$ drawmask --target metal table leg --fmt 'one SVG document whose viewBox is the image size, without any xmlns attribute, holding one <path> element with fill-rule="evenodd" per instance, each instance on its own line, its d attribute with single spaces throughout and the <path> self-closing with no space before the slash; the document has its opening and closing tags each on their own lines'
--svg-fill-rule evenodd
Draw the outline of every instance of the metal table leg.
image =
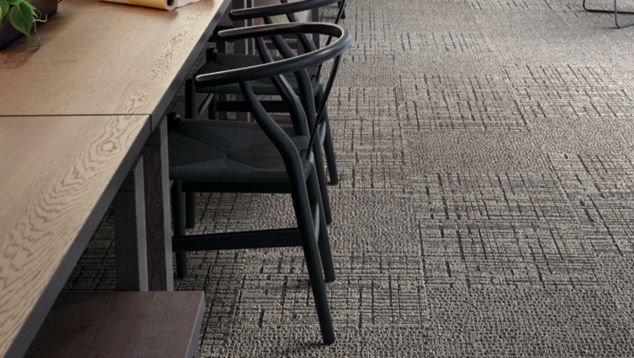
<svg viewBox="0 0 634 358">
<path fill-rule="evenodd" d="M 614 5 L 613 10 L 596 9 L 592 9 L 588 8 L 586 4 L 587 0 L 583 0 L 583 9 L 588 12 L 599 13 L 614 13 L 614 20 L 616 28 L 623 28 L 627 27 L 634 26 L 634 22 L 629 23 L 625 24 L 621 24 L 619 21 L 619 14 L 634 14 L 634 12 L 626 11 L 618 11 L 617 0 L 614 0 Z"/>
</svg>

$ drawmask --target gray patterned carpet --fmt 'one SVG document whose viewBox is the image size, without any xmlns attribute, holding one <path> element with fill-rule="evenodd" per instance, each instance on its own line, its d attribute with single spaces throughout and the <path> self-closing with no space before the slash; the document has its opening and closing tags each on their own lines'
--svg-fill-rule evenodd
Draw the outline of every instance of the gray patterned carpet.
<svg viewBox="0 0 634 358">
<path fill-rule="evenodd" d="M 345 24 L 355 36 L 330 105 L 342 179 L 341 185 L 331 188 L 335 219 L 330 231 L 339 279 L 328 286 L 338 341 L 330 347 L 322 347 L 300 249 L 200 253 L 192 256 L 190 277 L 177 283 L 179 289 L 205 290 L 208 304 L 200 350 L 203 357 L 256 357 L 274 356 L 317 357 L 530 356 L 535 357 L 634 356 L 634 49 L 634 29 L 614 30 L 610 15 L 583 13 L 580 0 L 350 0 Z M 288 199 L 283 196 L 239 195 L 200 196 L 197 231 L 283 226 L 293 221 Z M 102 225 L 67 285 L 71 291 L 112 289 L 115 282 L 112 231 L 109 219 Z M 591 0 L 589 5 L 609 7 L 611 0 Z M 634 10 L 634 1 L 620 1 Z"/>
</svg>

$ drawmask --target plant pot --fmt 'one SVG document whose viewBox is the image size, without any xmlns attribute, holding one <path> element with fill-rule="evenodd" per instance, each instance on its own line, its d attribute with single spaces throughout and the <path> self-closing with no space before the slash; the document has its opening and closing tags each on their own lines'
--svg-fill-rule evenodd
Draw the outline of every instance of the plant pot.
<svg viewBox="0 0 634 358">
<path fill-rule="evenodd" d="M 5 19 L 0 30 L 0 50 L 1 50 L 7 47 L 20 37 L 22 34 L 13 28 L 10 24 L 7 17 Z M 41 12 L 41 20 L 51 16 L 57 11 L 58 5 L 58 0 L 30 0 L 29 2 L 37 9 Z M 38 23 L 38 26 L 43 24 L 42 23 Z"/>
</svg>

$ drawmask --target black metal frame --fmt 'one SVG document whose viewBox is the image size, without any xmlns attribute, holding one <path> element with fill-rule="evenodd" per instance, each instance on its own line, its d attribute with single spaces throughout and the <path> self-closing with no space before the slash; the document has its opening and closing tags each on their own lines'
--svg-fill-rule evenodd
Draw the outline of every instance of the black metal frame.
<svg viewBox="0 0 634 358">
<path fill-rule="evenodd" d="M 287 0 L 280 0 L 281 4 L 269 5 L 240 9 L 230 10 L 230 18 L 233 20 L 249 20 L 257 18 L 267 17 L 292 14 L 330 5 L 334 3 L 341 3 L 341 0 L 305 0 L 288 3 Z M 296 21 L 291 21 L 292 22 L 298 22 Z"/>
<path fill-rule="evenodd" d="M 621 24 L 619 21 L 619 14 L 634 14 L 634 12 L 628 11 L 618 11 L 618 5 L 617 0 L 613 1 L 614 6 L 613 10 L 595 9 L 591 9 L 586 6 L 586 1 L 588 0 L 584 0 L 582 5 L 584 10 L 588 12 L 597 13 L 612 13 L 614 16 L 615 27 L 619 29 L 627 27 L 634 26 L 634 22 L 629 23 L 625 24 Z"/>
<path fill-rule="evenodd" d="M 341 13 L 341 19 L 345 19 L 346 18 L 346 14 L 345 10 L 346 6 L 346 0 L 340 0 L 338 3 L 339 10 Z"/>
<path fill-rule="evenodd" d="M 336 24 L 344 17 L 346 0 L 305 0 L 289 3 L 285 0 L 281 0 L 280 4 L 232 10 L 229 15 L 232 20 L 239 21 L 252 20 L 258 18 L 262 18 L 266 24 L 272 24 L 272 16 L 286 15 L 291 24 L 300 22 L 295 13 L 314 9 L 337 3 L 339 9 L 334 23 Z M 222 99 L 218 100 L 218 96 L 210 96 L 199 106 L 195 99 L 195 92 L 204 92 L 195 86 L 193 81 L 189 81 L 186 85 L 186 118 L 198 118 L 199 114 L 208 109 L 211 118 L 217 117 L 217 112 L 244 112 L 244 102 L 238 101 L 226 101 Z M 321 144 L 324 150 L 326 166 L 331 185 L 336 185 L 339 180 L 332 134 L 327 113 L 325 113 L 321 131 L 323 135 L 321 139 Z M 320 152 L 317 158 L 319 169 L 319 180 L 323 187 L 322 194 L 326 203 L 326 216 L 328 224 L 332 221 L 332 217 L 327 191 L 325 187 L 327 185 L 322 156 Z M 298 34 L 300 42 L 304 51 L 313 51 L 318 47 L 313 40 L 302 34 Z M 213 40 L 222 45 L 226 41 L 236 40 L 215 36 Z M 285 44 L 286 56 L 294 56 L 293 51 Z M 280 48 L 282 36 L 276 36 L 276 47 Z M 321 68 L 319 63 L 317 72 L 318 76 L 313 80 L 318 81 Z M 213 61 L 213 53 L 207 60 Z M 327 46 L 332 36 L 331 34 Z M 188 220 L 193 223 L 192 219 Z M 286 112 L 286 110 L 279 111 Z"/>
<path fill-rule="evenodd" d="M 288 177 L 288 183 L 229 183 L 191 182 L 181 178 L 173 178 L 172 197 L 174 228 L 173 246 L 177 259 L 177 273 L 182 277 L 186 271 L 186 251 L 295 246 L 302 246 L 304 253 L 324 343 L 332 344 L 335 340 L 329 306 L 324 283 L 335 281 L 335 276 L 326 224 L 325 207 L 318 178 L 317 154 L 319 150 L 319 129 L 325 118 L 326 102 L 333 86 L 343 52 L 350 45 L 350 35 L 343 29 L 335 25 L 315 23 L 266 25 L 222 31 L 217 35 L 225 40 L 255 38 L 256 46 L 264 64 L 199 75 L 195 79 L 198 85 L 211 86 L 238 83 L 242 94 L 256 122 L 281 155 Z M 199 235 L 186 235 L 185 192 L 283 192 L 291 194 L 298 227 L 271 230 Z M 302 153 L 288 135 L 269 114 L 253 90 L 251 81 L 270 77 L 289 110 L 297 133 L 309 137 L 308 145 Z M 331 36 L 337 40 L 324 47 L 275 61 L 262 38 L 266 36 L 274 38 L 273 43 L 280 43 L 281 36 L 290 33 L 303 34 L 310 33 Z M 307 68 L 330 60 L 334 61 L 325 87 L 319 96 L 314 94 Z M 297 79 L 299 94 L 292 88 L 283 74 L 293 73 Z M 178 130 L 179 120 L 172 117 L 171 123 L 174 130 Z M 304 162 L 311 163 L 308 172 L 304 171 Z M 315 103 L 317 96 L 321 101 Z M 282 48 L 281 53 L 287 52 Z"/>
</svg>

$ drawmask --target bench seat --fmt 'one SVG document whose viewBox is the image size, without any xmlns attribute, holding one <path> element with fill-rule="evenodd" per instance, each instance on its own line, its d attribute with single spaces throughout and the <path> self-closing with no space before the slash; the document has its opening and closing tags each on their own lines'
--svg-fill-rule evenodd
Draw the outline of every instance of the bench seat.
<svg viewBox="0 0 634 358">
<path fill-rule="evenodd" d="M 204 311 L 204 296 L 202 292 L 184 291 L 155 291 L 153 292 L 119 292 L 100 294 L 71 294 L 61 296 L 49 314 L 31 345 L 26 357 L 179 357 L 198 357 L 198 339 Z"/>
</svg>

